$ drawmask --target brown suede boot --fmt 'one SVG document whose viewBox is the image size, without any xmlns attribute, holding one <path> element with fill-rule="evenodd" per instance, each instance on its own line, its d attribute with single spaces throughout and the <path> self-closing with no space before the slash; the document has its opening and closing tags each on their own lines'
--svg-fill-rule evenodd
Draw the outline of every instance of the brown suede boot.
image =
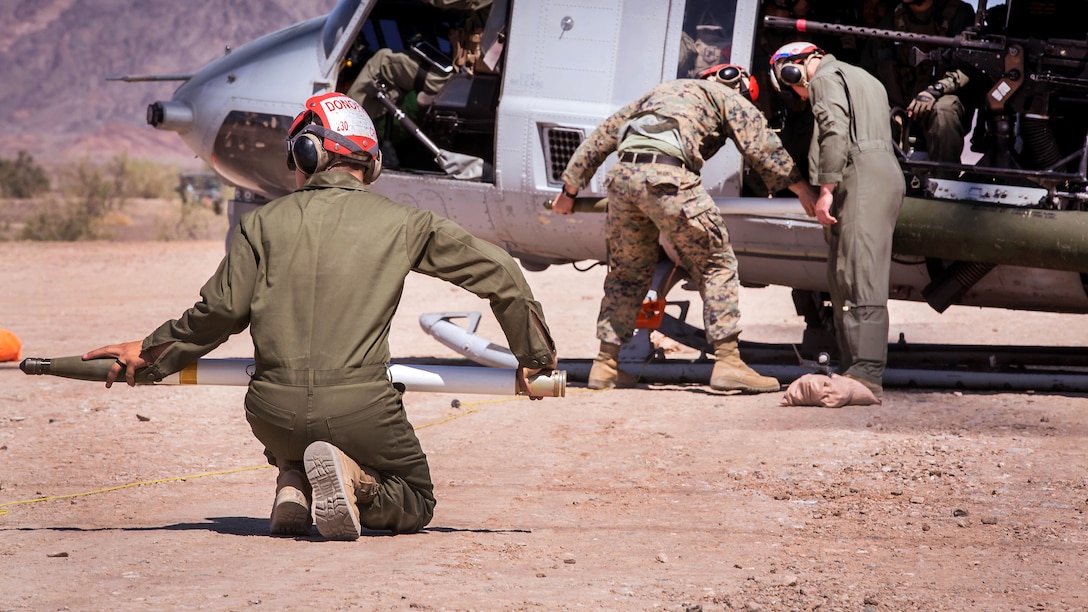
<svg viewBox="0 0 1088 612">
<path fill-rule="evenodd" d="M 710 380 L 711 388 L 719 391 L 736 390 L 748 393 L 756 393 L 775 392 L 780 390 L 780 384 L 775 378 L 762 376 L 750 368 L 741 360 L 737 340 L 733 339 L 721 342 L 715 346 L 715 363 Z"/>
<path fill-rule="evenodd" d="M 600 345 L 600 351 L 591 368 L 588 378 L 587 386 L 591 389 L 608 389 L 616 387 L 626 388 L 633 387 L 637 381 L 637 377 L 619 370 L 618 359 L 620 345 L 609 343 L 602 341 Z"/>
<path fill-rule="evenodd" d="M 312 523 L 311 516 L 311 487 L 303 470 L 303 462 L 278 460 L 277 465 L 279 470 L 275 500 L 270 519 L 270 531 L 271 535 L 302 536 L 309 535 Z"/>
<path fill-rule="evenodd" d="M 369 473 L 330 442 L 312 442 L 304 451 L 304 461 L 308 478 L 313 490 L 315 523 L 322 536 L 335 540 L 354 540 L 360 537 L 361 529 L 359 505 L 368 505 L 375 498 L 380 487 L 380 481 L 376 474 Z"/>
</svg>

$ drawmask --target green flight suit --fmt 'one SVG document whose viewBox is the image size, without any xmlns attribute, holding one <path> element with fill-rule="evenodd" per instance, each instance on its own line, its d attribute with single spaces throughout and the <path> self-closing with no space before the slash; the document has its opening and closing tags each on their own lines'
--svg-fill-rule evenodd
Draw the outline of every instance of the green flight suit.
<svg viewBox="0 0 1088 612">
<path fill-rule="evenodd" d="M 403 408 L 401 395 L 387 378 L 389 324 L 398 306 L 407 274 L 414 271 L 452 282 L 488 300 L 521 366 L 532 368 L 550 368 L 554 347 L 541 310 L 515 261 L 499 247 L 476 238 L 451 221 L 368 192 L 362 183 L 343 171 L 314 174 L 301 189 L 242 217 L 226 256 L 201 291 L 201 300 L 176 320 L 167 321 L 143 341 L 144 348 L 174 342 L 150 368 L 161 377 L 180 370 L 248 326 L 254 343 L 255 371 L 245 399 L 246 415 L 254 434 L 264 445 L 270 460 L 302 460 L 304 449 L 313 441 L 330 441 L 361 465 L 381 473 L 382 487 L 374 502 L 360 509 L 362 524 L 368 528 L 414 533 L 430 522 L 435 504 L 427 460 Z"/>
<path fill-rule="evenodd" d="M 385 94 L 394 105 L 398 105 L 403 94 L 418 88 L 420 92 L 434 96 L 444 85 L 452 74 L 436 70 L 428 69 L 420 59 L 406 52 L 399 52 L 386 48 L 381 48 L 365 64 L 346 94 L 360 103 L 369 116 L 376 120 L 386 115 L 387 109 L 376 96 L 376 90 L 372 82 L 379 77 L 390 86 Z"/>
<path fill-rule="evenodd" d="M 887 307 L 893 232 L 905 191 L 903 175 L 893 152 L 888 99 L 883 85 L 867 71 L 824 55 L 808 87 L 815 123 L 815 128 L 809 154 L 810 181 L 816 185 L 837 183 L 831 212 L 839 222 L 829 227 L 828 277 L 840 352 L 839 371 L 881 385 L 886 364 L 889 321 Z"/>
</svg>

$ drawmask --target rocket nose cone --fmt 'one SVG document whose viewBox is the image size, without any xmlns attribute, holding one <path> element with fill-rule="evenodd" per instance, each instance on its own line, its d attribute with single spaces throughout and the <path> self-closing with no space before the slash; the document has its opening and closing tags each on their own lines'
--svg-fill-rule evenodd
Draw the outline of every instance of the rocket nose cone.
<svg viewBox="0 0 1088 612">
<path fill-rule="evenodd" d="M 19 367 L 26 375 L 40 375 L 44 373 L 46 360 L 44 359 L 27 357 L 20 363 Z"/>
</svg>

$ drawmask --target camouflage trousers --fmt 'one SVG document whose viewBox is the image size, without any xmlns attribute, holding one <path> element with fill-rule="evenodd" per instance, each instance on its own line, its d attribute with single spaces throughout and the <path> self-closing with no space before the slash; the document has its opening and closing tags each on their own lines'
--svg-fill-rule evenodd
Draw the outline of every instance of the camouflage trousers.
<svg viewBox="0 0 1088 612">
<path fill-rule="evenodd" d="M 659 237 L 670 244 L 678 255 L 681 264 L 697 284 L 704 303 L 703 318 L 708 341 L 713 344 L 739 334 L 739 321 L 737 262 L 730 244 L 727 230 L 716 205 L 702 185 L 699 175 L 682 168 L 663 165 L 619 162 L 609 171 L 606 181 L 608 201 L 607 239 L 610 267 L 604 283 L 604 293 L 598 318 L 597 337 L 604 342 L 623 344 L 632 338 L 640 307 L 650 287 L 659 255 Z"/>
</svg>

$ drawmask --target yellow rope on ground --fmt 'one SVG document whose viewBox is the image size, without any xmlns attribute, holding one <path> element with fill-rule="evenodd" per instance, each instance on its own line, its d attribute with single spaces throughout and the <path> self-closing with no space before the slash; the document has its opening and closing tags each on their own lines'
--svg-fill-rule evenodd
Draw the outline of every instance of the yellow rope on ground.
<svg viewBox="0 0 1088 612">
<path fill-rule="evenodd" d="M 109 488 L 85 492 L 62 495 L 42 497 L 33 499 L 0 503 L 0 515 L 9 513 L 3 507 L 32 503 L 68 499 L 115 491 L 138 486 L 157 484 L 167 482 L 230 474 L 240 472 L 266 468 L 271 466 L 265 465 L 263 466 L 255 466 L 215 472 L 209 472 L 192 475 L 171 477 L 154 480 L 129 483 Z"/>
<path fill-rule="evenodd" d="M 478 411 L 473 407 L 459 414 L 455 414 L 440 420 L 417 427 L 414 428 L 417 430 L 424 429 L 430 427 L 443 424 L 463 417 Z M 462 403 L 461 406 L 472 406 L 472 404 Z"/>
<path fill-rule="evenodd" d="M 271 465 L 262 465 L 215 472 L 210 472 L 192 475 L 171 477 L 154 480 L 130 483 L 108 488 L 84 492 L 0 503 L 0 516 L 9 513 L 4 508 L 10 506 L 74 498 L 110 492 L 133 487 L 158 484 L 212 476 L 217 476 L 272 467 Z M 479 409 L 475 407 L 485 404 L 501 403 L 529 399 L 522 397 L 514 397 L 476 402 L 461 402 L 460 406 L 468 409 L 440 420 L 416 427 L 417 430 L 447 423 L 474 413 Z"/>
</svg>

